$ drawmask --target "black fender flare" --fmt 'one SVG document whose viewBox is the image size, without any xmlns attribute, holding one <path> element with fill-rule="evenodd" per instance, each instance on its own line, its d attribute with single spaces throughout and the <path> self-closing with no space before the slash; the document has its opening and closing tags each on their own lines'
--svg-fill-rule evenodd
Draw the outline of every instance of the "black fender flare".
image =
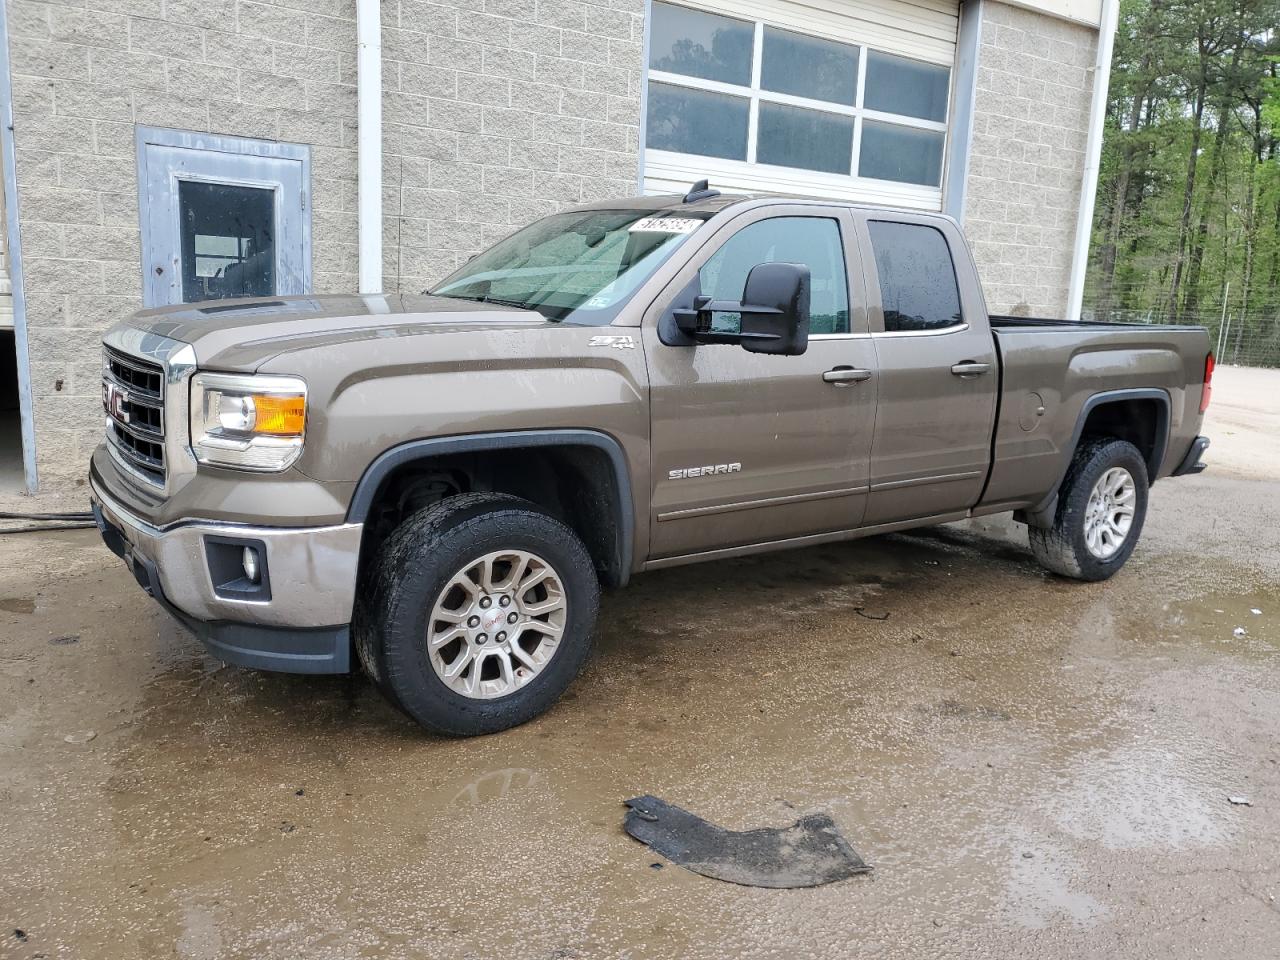
<svg viewBox="0 0 1280 960">
<path fill-rule="evenodd" d="M 358 482 L 347 510 L 346 523 L 365 523 L 383 481 L 396 469 L 415 461 L 451 454 L 547 447 L 579 446 L 601 450 L 610 462 L 618 492 L 617 502 L 614 506 L 617 533 L 615 562 L 620 587 L 628 581 L 632 566 L 635 530 L 633 492 L 627 460 L 621 444 L 609 434 L 589 429 L 549 429 L 539 430 L 478 433 L 412 440 L 387 449 L 371 462 Z"/>
<path fill-rule="evenodd" d="M 1161 388 L 1130 388 L 1105 391 L 1089 395 L 1078 414 L 1070 442 L 1064 449 L 1057 481 L 1043 500 L 1031 508 L 1017 512 L 1018 518 L 1032 526 L 1047 527 L 1053 523 L 1061 486 L 1081 438 L 1085 424 L 1094 409 L 1108 403 L 1138 400 L 1155 400 L 1157 413 L 1152 450 L 1147 458 L 1149 484 L 1153 484 L 1167 450 L 1171 417 L 1171 402 L 1168 392 Z"/>
</svg>

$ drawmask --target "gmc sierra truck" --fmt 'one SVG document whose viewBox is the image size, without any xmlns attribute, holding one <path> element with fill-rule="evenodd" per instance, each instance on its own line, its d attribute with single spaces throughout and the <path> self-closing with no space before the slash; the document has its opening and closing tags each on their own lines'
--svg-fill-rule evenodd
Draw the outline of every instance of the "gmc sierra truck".
<svg viewBox="0 0 1280 960">
<path fill-rule="evenodd" d="M 1011 512 L 1029 527 L 1031 551 L 1050 572 L 1090 582 L 1114 575 L 1136 547 L 1154 480 L 1198 471 L 1208 440 L 1199 435 L 1214 363 L 1204 328 L 1071 322 L 988 316 L 973 260 L 958 225 L 946 216 L 805 200 L 721 195 L 699 183 L 688 195 L 600 202 L 543 218 L 478 255 L 425 295 L 305 296 L 215 301 L 144 310 L 104 335 L 103 378 L 106 437 L 91 459 L 91 497 L 103 537 L 145 589 L 224 661 L 253 668 L 310 673 L 346 672 L 356 656 L 385 696 L 428 730 L 461 736 L 499 731 L 546 711 L 580 670 L 589 649 L 601 586 L 620 587 L 638 572 Z"/>
</svg>

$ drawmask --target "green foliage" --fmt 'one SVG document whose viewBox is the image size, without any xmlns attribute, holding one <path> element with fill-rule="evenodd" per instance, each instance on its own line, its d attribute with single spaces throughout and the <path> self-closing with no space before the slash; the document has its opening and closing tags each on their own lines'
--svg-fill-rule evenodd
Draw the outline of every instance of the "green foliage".
<svg viewBox="0 0 1280 960">
<path fill-rule="evenodd" d="M 1234 326 L 1227 344 L 1259 353 L 1252 361 L 1280 364 L 1280 30 L 1280 0 L 1122 0 L 1111 77 L 1086 305 L 1098 317 L 1204 322 L 1216 329 L 1225 309 Z"/>
<path fill-rule="evenodd" d="M 1264 78 L 1262 85 L 1263 91 L 1262 115 L 1264 120 L 1272 130 L 1280 128 L 1280 81 L 1275 74 L 1280 71 L 1280 56 L 1272 56 L 1271 61 L 1270 75 Z"/>
</svg>

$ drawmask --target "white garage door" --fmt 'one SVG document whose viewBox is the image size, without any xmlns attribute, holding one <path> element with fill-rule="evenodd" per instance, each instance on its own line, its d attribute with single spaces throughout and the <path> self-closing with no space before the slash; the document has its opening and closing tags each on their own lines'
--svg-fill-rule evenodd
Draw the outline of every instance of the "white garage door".
<svg viewBox="0 0 1280 960">
<path fill-rule="evenodd" d="M 701 0 L 677 4 L 654 0 L 649 21 L 644 170 L 647 193 L 678 192 L 704 176 L 722 190 L 825 196 L 927 209 L 940 209 L 959 9 L 957 0 Z"/>
</svg>

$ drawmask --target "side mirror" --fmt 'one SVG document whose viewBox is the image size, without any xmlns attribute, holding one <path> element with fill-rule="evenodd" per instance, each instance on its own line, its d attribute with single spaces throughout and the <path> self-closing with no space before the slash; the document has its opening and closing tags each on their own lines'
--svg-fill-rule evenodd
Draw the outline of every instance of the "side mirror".
<svg viewBox="0 0 1280 960">
<path fill-rule="evenodd" d="M 745 284 L 740 313 L 742 345 L 747 351 L 766 354 L 797 355 L 806 352 L 810 323 L 810 269 L 805 265 L 786 263 L 757 264 L 749 273 Z"/>
<path fill-rule="evenodd" d="M 747 276 L 741 301 L 715 301 L 705 297 L 697 297 L 692 310 L 674 310 L 674 318 L 680 330 L 698 343 L 737 343 L 749 352 L 778 355 L 798 355 L 806 352 L 810 319 L 810 271 L 806 265 L 787 263 L 765 263 L 754 266 Z M 737 313 L 740 317 L 739 329 L 735 331 L 712 329 L 716 313 Z"/>
</svg>

